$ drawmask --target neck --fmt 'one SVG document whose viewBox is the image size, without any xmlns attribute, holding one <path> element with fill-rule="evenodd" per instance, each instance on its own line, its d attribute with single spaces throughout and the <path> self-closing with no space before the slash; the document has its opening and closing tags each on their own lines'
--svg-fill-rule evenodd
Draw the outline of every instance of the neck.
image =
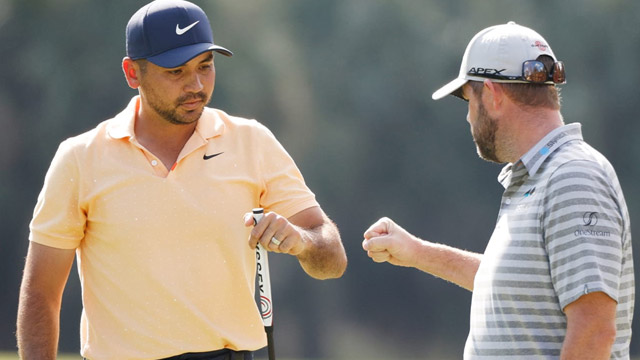
<svg viewBox="0 0 640 360">
<path fill-rule="evenodd" d="M 505 138 L 510 142 L 504 147 L 509 150 L 505 152 L 504 160 L 511 163 L 515 163 L 517 161 L 551 131 L 564 125 L 562 116 L 559 110 L 545 109 L 537 109 L 531 110 L 525 109 L 521 109 L 517 111 L 506 121 L 508 124 Z"/>
</svg>

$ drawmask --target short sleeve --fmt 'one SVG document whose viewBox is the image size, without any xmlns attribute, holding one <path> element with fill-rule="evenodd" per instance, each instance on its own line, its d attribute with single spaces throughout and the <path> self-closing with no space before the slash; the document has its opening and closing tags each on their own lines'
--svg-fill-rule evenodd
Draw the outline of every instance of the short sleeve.
<svg viewBox="0 0 640 360">
<path fill-rule="evenodd" d="M 553 284 L 563 309 L 586 293 L 602 291 L 617 302 L 622 264 L 622 238 L 624 226 L 621 211 L 616 201 L 616 197 L 606 173 L 597 162 L 580 160 L 568 162 L 559 167 L 550 177 L 545 197 L 543 217 L 544 237 L 549 257 Z"/>
<path fill-rule="evenodd" d="M 79 190 L 81 186 L 81 181 L 77 164 L 70 141 L 66 141 L 60 145 L 46 174 L 43 187 L 38 197 L 30 227 L 30 233 L 29 240 L 52 247 L 64 249 L 73 249 L 78 247 L 84 236 L 86 216 L 79 203 Z"/>
<path fill-rule="evenodd" d="M 276 212 L 285 217 L 289 217 L 301 211 L 311 207 L 318 206 L 314 193 L 306 186 L 303 176 L 292 158 L 271 132 L 266 127 L 259 125 L 260 132 L 259 136 L 260 140 L 261 151 L 260 166 L 261 178 L 263 182 L 263 191 L 260 197 L 260 205 L 269 211 Z"/>
</svg>

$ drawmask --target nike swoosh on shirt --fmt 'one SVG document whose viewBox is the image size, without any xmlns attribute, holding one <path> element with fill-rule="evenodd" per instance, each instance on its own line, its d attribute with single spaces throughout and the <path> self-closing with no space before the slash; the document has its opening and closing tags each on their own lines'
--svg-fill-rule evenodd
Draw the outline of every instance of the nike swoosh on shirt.
<svg viewBox="0 0 640 360">
<path fill-rule="evenodd" d="M 223 154 L 225 152 L 219 152 L 221 153 L 211 154 L 213 155 L 208 155 L 204 154 L 203 157 L 204 160 L 208 160 L 219 155 Z"/>
<path fill-rule="evenodd" d="M 182 35 L 188 31 L 197 24 L 200 22 L 198 21 L 197 21 L 186 27 L 181 29 L 179 26 L 179 24 L 176 24 L 176 34 L 178 35 Z"/>
</svg>

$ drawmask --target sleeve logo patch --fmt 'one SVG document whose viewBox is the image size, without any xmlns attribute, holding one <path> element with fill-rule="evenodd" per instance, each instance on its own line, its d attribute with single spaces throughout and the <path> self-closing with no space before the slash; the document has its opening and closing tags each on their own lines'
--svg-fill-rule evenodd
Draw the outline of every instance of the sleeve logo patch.
<svg viewBox="0 0 640 360">
<path fill-rule="evenodd" d="M 611 232 L 609 231 L 598 230 L 595 226 L 598 222 L 598 212 L 584 212 L 582 220 L 585 227 L 576 229 L 574 232 L 574 236 L 579 237 L 598 237 L 602 238 L 611 236 Z"/>
</svg>

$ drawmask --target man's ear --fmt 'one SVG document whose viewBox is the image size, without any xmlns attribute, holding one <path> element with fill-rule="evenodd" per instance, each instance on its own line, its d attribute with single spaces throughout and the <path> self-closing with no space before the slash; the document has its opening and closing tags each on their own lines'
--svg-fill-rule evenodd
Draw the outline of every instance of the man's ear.
<svg viewBox="0 0 640 360">
<path fill-rule="evenodd" d="M 489 102 L 495 110 L 499 110 L 502 106 L 505 94 L 501 85 L 501 84 L 493 82 L 487 78 L 484 82 L 484 86 L 489 90 L 487 93 Z"/>
<path fill-rule="evenodd" d="M 134 61 L 128 57 L 125 57 L 122 62 L 122 68 L 127 82 L 129 86 L 133 89 L 137 89 L 140 85 L 140 78 L 139 80 L 140 73 L 140 69 L 138 65 Z"/>
</svg>

